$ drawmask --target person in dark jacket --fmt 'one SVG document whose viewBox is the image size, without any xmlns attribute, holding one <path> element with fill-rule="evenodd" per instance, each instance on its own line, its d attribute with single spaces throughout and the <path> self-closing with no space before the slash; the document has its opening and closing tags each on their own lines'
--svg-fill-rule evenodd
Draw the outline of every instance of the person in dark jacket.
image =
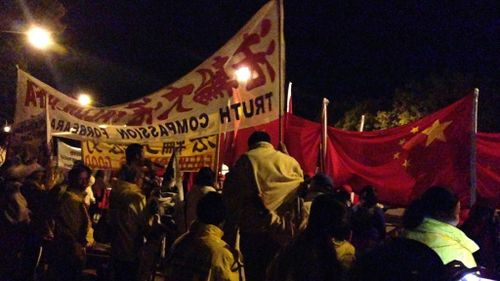
<svg viewBox="0 0 500 281">
<path fill-rule="evenodd" d="M 352 208 L 352 215 L 351 219 L 352 231 L 352 242 L 355 247 L 358 254 L 361 255 L 367 252 L 383 241 L 385 238 L 385 220 L 383 211 L 377 204 L 377 194 L 374 188 L 370 186 L 365 186 L 361 192 L 360 197 L 360 202 Z"/>
<path fill-rule="evenodd" d="M 344 237 L 347 225 L 346 216 L 347 212 L 344 204 L 338 202 L 332 194 L 324 194 L 318 196 L 314 199 L 311 207 L 311 211 L 306 229 L 297 237 L 283 250 L 278 255 L 272 263 L 268 271 L 267 281 L 328 281 L 343 280 L 342 266 L 338 260 L 333 239 L 342 240 Z"/>
</svg>

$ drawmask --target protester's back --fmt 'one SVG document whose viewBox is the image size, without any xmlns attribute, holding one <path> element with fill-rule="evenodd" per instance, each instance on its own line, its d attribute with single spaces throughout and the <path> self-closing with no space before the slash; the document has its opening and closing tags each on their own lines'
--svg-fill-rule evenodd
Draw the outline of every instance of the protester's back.
<svg viewBox="0 0 500 281">
<path fill-rule="evenodd" d="M 233 249 L 221 239 L 224 232 L 220 228 L 225 219 L 225 208 L 221 196 L 215 192 L 209 192 L 201 198 L 197 206 L 197 219 L 190 227 L 189 231 L 184 234 L 175 242 L 170 251 L 168 258 L 166 272 L 167 280 L 178 281 L 190 281 L 194 280 L 213 281 L 236 281 L 240 280 L 241 273 L 238 261 Z"/>
<path fill-rule="evenodd" d="M 358 259 L 351 273 L 351 281 L 357 281 L 439 281 L 444 280 L 444 266 L 438 255 L 425 245 L 419 242 L 413 240 L 398 238 L 400 239 L 389 240 L 378 246 Z"/>
<path fill-rule="evenodd" d="M 307 228 L 283 250 L 277 256 L 269 268 L 267 280 L 272 281 L 319 281 L 342 280 L 343 273 L 341 267 L 341 265 L 336 256 L 336 252 L 333 240 L 335 238 L 342 239 L 345 231 L 345 217 L 347 213 L 344 205 L 339 202 L 330 194 L 324 194 L 315 198 L 312 204 L 311 211 Z"/>
</svg>

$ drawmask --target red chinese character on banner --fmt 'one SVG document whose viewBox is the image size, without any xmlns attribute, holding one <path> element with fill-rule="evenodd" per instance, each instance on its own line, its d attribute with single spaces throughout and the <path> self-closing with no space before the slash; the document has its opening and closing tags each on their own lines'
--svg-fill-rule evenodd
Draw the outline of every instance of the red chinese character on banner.
<svg viewBox="0 0 500 281">
<path fill-rule="evenodd" d="M 202 81 L 200 85 L 195 92 L 194 101 L 201 104 L 208 105 L 211 100 L 224 97 L 224 92 L 231 98 L 233 89 L 238 87 L 238 83 L 234 80 L 230 80 L 230 77 L 225 73 L 224 66 L 228 60 L 227 55 L 226 57 L 216 56 L 212 65 L 215 69 L 215 72 L 209 69 L 200 69 L 196 71 L 202 76 Z"/>
<path fill-rule="evenodd" d="M 145 97 L 141 100 L 136 102 L 132 102 L 127 105 L 126 108 L 133 109 L 133 114 L 132 119 L 128 121 L 127 125 L 133 126 L 137 126 L 142 125 L 145 121 L 148 125 L 152 124 L 152 116 L 153 110 L 156 110 L 160 108 L 162 104 L 159 101 L 154 108 L 150 106 L 145 106 L 152 102 L 150 98 Z"/>
<path fill-rule="evenodd" d="M 258 74 L 255 78 L 251 78 L 247 83 L 246 88 L 248 91 L 266 84 L 266 77 L 260 65 L 264 65 L 267 69 L 271 81 L 274 81 L 276 74 L 271 64 L 267 61 L 266 57 L 274 53 L 276 43 L 273 39 L 269 44 L 265 52 L 258 52 L 254 53 L 251 48 L 251 46 L 260 44 L 262 38 L 268 35 L 271 29 L 271 21 L 267 19 L 262 21 L 261 26 L 260 34 L 254 33 L 248 34 L 244 34 L 244 38 L 243 41 L 234 54 L 235 55 L 241 54 L 244 58 L 237 63 L 232 65 L 233 68 L 238 69 L 241 67 L 248 67 L 253 73 L 254 71 Z"/>
<path fill-rule="evenodd" d="M 183 105 L 183 98 L 185 95 L 189 95 L 193 92 L 194 88 L 194 84 L 190 84 L 179 88 L 175 87 L 169 87 L 166 89 L 170 91 L 166 93 L 161 96 L 165 98 L 169 101 L 174 101 L 171 106 L 158 116 L 158 120 L 163 120 L 168 119 L 169 113 L 175 108 L 177 112 L 184 112 L 192 110 L 192 108 L 185 108 Z"/>
</svg>

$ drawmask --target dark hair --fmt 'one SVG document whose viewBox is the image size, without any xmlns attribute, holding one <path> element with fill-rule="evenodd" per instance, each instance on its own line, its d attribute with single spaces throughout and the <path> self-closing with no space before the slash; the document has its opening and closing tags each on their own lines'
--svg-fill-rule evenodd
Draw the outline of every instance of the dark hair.
<svg viewBox="0 0 500 281">
<path fill-rule="evenodd" d="M 340 202 L 346 204 L 350 202 L 351 200 L 351 196 L 349 192 L 342 188 L 336 188 L 335 190 L 334 188 L 333 194 L 334 198 Z"/>
<path fill-rule="evenodd" d="M 209 167 L 204 167 L 200 169 L 196 175 L 194 183 L 197 185 L 202 186 L 211 186 L 214 184 L 215 180 L 215 172 Z"/>
<path fill-rule="evenodd" d="M 215 192 L 209 192 L 202 197 L 198 203 L 196 211 L 197 217 L 200 222 L 205 224 L 220 225 L 225 219 L 225 207 L 223 202 L 222 195 Z"/>
<path fill-rule="evenodd" d="M 125 165 L 127 164 L 123 165 L 118 174 L 118 178 L 121 180 L 131 183 L 135 183 L 137 179 L 138 179 L 144 176 L 144 174 L 140 167 L 133 165 Z"/>
<path fill-rule="evenodd" d="M 363 255 L 359 256 L 350 272 L 350 281 L 398 281 L 402 280 L 415 281 L 437 281 L 448 280 L 444 274 L 444 266 L 439 256 L 430 248 L 424 244 L 415 240 L 400 238 L 396 238 L 387 240 L 370 251 Z"/>
<path fill-rule="evenodd" d="M 126 160 L 127 164 L 131 164 L 130 163 L 141 159 L 142 155 L 143 146 L 140 144 L 134 143 L 129 145 L 128 145 L 125 151 Z"/>
<path fill-rule="evenodd" d="M 347 210 L 344 204 L 336 200 L 333 194 L 323 194 L 316 197 L 313 201 L 306 231 L 314 235 L 320 235 L 333 237 L 339 240 L 344 240 L 347 226 Z"/>
<path fill-rule="evenodd" d="M 72 167 L 72 168 L 68 173 L 68 182 L 69 188 L 72 188 L 77 187 L 80 174 L 83 172 L 87 172 L 88 174 L 89 179 L 91 174 L 91 169 L 83 164 L 77 164 Z"/>
<path fill-rule="evenodd" d="M 255 132 L 251 134 L 248 140 L 248 146 L 249 148 L 253 148 L 258 142 L 262 142 L 262 141 L 271 143 L 271 138 L 267 132 L 261 131 L 255 131 Z"/>
<path fill-rule="evenodd" d="M 330 192 L 334 191 L 333 190 L 333 180 L 328 175 L 321 173 L 319 173 L 312 177 L 310 184 L 310 187 L 311 191 Z"/>
<path fill-rule="evenodd" d="M 376 191 L 372 186 L 365 186 L 362 190 L 360 194 L 360 199 L 364 200 L 366 202 L 366 206 L 369 207 L 371 207 L 377 204 L 378 198 Z"/>
<path fill-rule="evenodd" d="M 95 174 L 95 178 L 104 178 L 105 174 L 103 170 L 98 170 Z"/>
<path fill-rule="evenodd" d="M 420 198 L 413 201 L 406 210 L 403 216 L 403 226 L 408 229 L 412 229 L 415 228 L 422 223 L 424 217 L 428 216 L 440 220 L 453 218 L 455 209 L 458 202 L 457 196 L 449 190 L 443 187 L 434 186 L 425 191 Z"/>
</svg>

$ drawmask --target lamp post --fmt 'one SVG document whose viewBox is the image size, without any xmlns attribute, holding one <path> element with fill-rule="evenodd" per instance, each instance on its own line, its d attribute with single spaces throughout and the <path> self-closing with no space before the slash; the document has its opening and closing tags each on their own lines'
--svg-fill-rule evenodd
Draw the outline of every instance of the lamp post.
<svg viewBox="0 0 500 281">
<path fill-rule="evenodd" d="M 34 47 L 41 50 L 45 50 L 52 46 L 54 42 L 50 31 L 41 27 L 37 26 L 31 26 L 26 33 L 27 39 L 30 44 Z"/>
<path fill-rule="evenodd" d="M 27 42 L 33 47 L 40 50 L 46 50 L 54 45 L 54 41 L 52 37 L 52 33 L 49 30 L 39 26 L 34 25 L 30 27 L 30 28 L 23 32 L 24 31 L 1 30 L 0 33 L 5 33 L 22 35 L 26 36 Z"/>
<path fill-rule="evenodd" d="M 236 70 L 235 73 L 237 81 L 240 82 L 244 83 L 248 81 L 251 77 L 252 74 L 250 69 L 248 67 L 244 66 Z"/>
<path fill-rule="evenodd" d="M 92 99 L 91 96 L 85 93 L 80 93 L 77 99 L 80 105 L 84 106 L 88 106 L 92 103 Z"/>
</svg>

